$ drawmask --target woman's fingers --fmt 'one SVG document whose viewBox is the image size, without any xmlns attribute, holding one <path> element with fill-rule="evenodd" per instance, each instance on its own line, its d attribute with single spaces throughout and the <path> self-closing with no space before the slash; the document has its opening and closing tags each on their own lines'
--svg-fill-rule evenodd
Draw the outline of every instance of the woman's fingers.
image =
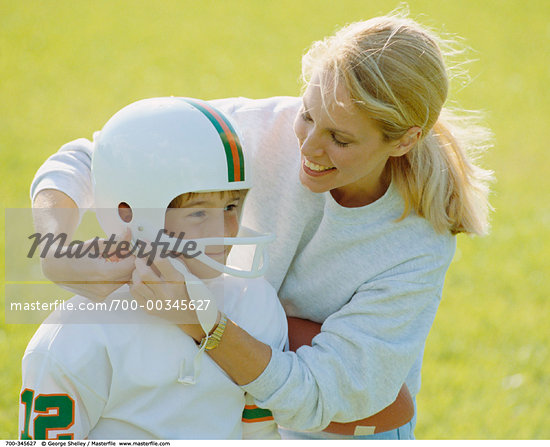
<svg viewBox="0 0 550 447">
<path fill-rule="evenodd" d="M 153 297 L 158 299 L 171 298 L 176 298 L 182 300 L 186 300 L 188 295 L 185 283 L 185 278 L 175 270 L 172 266 L 168 266 L 164 263 L 160 263 L 163 272 L 168 275 L 167 279 L 164 274 L 158 275 L 154 272 L 152 267 L 147 266 L 144 260 L 136 258 L 135 263 L 136 268 L 133 275 L 134 280 L 140 282 L 143 286 L 148 288 Z M 162 260 L 168 262 L 167 260 Z"/>
<path fill-rule="evenodd" d="M 178 272 L 167 258 L 161 258 L 156 256 L 152 265 L 148 266 L 145 259 L 135 258 L 135 269 L 132 275 L 132 285 L 130 289 L 133 296 L 145 306 L 147 312 L 161 317 L 169 321 L 177 323 L 196 322 L 196 316 L 195 311 L 196 303 L 190 304 L 184 276 Z"/>
<path fill-rule="evenodd" d="M 185 278 L 172 264 L 171 260 L 168 258 L 155 258 L 153 264 L 158 270 L 163 278 L 167 281 L 174 283 L 185 283 Z M 177 259 L 174 259 L 175 262 L 182 262 Z M 186 269 L 185 265 L 182 266 Z"/>
<path fill-rule="evenodd" d="M 135 269 L 132 275 L 132 283 L 130 287 L 131 294 L 137 299 L 141 298 L 144 300 L 154 299 L 155 297 L 153 291 L 146 285 L 142 282 L 139 271 Z"/>
<path fill-rule="evenodd" d="M 143 259 L 137 258 L 135 261 L 135 266 L 141 280 L 145 284 L 159 284 L 163 283 L 163 279 L 149 266 L 148 267 L 146 263 Z"/>
<path fill-rule="evenodd" d="M 173 258 L 167 257 L 161 257 L 157 253 L 149 267 L 156 275 L 159 280 L 163 280 L 167 283 L 185 284 L 185 277 L 173 266 L 172 261 Z M 182 262 L 183 268 L 187 269 L 184 263 L 178 259 L 174 259 L 175 262 Z M 141 259 L 139 260 L 142 266 L 142 267 L 146 265 L 145 261 Z M 147 241 L 148 247 L 150 247 L 150 243 Z M 143 267 L 142 271 L 146 270 Z M 136 262 L 136 266 L 138 265 Z"/>
<path fill-rule="evenodd" d="M 105 260 L 101 269 L 100 272 L 105 278 L 106 280 L 111 279 L 118 281 L 124 280 L 128 281 L 131 277 L 132 273 L 135 268 L 135 258 L 132 256 L 120 260 L 115 262 Z"/>
</svg>

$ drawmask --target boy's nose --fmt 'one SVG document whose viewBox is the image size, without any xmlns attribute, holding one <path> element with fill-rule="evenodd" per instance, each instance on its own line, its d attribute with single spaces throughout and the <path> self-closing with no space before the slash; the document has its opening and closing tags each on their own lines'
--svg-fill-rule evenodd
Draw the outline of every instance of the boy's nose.
<svg viewBox="0 0 550 447">
<path fill-rule="evenodd" d="M 239 225 L 238 220 L 236 215 L 232 215 L 230 216 L 226 216 L 224 219 L 224 237 L 235 237 L 238 231 L 239 227 Z"/>
</svg>

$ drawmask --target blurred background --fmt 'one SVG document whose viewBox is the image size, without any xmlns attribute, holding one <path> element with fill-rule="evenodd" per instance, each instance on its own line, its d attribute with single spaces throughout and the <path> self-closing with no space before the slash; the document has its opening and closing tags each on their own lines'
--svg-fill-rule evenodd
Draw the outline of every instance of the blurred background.
<svg viewBox="0 0 550 447">
<path fill-rule="evenodd" d="M 458 250 L 447 277 L 441 306 L 426 346 L 422 389 L 418 397 L 418 421 L 415 435 L 420 439 L 550 439 L 550 324 L 550 246 L 550 187 L 548 139 L 545 135 L 550 120 L 550 2 L 543 0 L 436 0 L 409 0 L 410 17 L 441 32 L 461 36 L 472 50 L 468 53 L 470 82 L 458 78 L 452 85 L 450 101 L 464 108 L 486 111 L 486 122 L 495 134 L 495 146 L 481 164 L 496 171 L 491 235 L 484 238 L 458 237 Z M 28 187 L 38 166 L 64 143 L 80 137 L 90 138 L 115 111 L 140 98 L 175 95 L 209 99 L 234 96 L 261 97 L 298 94 L 301 56 L 310 44 L 348 23 L 387 13 L 400 5 L 399 1 L 349 0 L 234 0 L 225 2 L 209 0 L 136 1 L 0 0 L 0 202 L 3 209 L 29 207 Z M 16 439 L 22 353 L 37 326 L 8 324 L 0 317 L 0 439 Z M 4 305 L 5 235 L 0 241 L 1 309 Z M 0 230 L 6 232 L 2 218 Z"/>
</svg>

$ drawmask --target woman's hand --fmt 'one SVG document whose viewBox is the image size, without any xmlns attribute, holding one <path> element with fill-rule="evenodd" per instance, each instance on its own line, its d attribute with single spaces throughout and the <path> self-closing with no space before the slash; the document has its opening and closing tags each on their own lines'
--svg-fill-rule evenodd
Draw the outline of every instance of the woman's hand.
<svg viewBox="0 0 550 447">
<path fill-rule="evenodd" d="M 190 324 L 194 325 L 199 322 L 195 312 L 207 304 L 196 300 L 190 300 L 186 285 L 185 277 L 172 265 L 170 259 L 156 257 L 151 266 L 147 265 L 145 259 L 135 258 L 135 269 L 132 274 L 132 283 L 129 289 L 132 295 L 150 314 L 159 316 L 171 322 L 185 325 Z M 176 258 L 174 262 L 184 262 Z M 213 302 L 207 305 L 215 305 Z"/>
<path fill-rule="evenodd" d="M 106 258 L 100 256 L 105 250 L 106 239 L 92 239 L 83 243 L 80 252 L 89 254 L 82 256 L 58 256 L 68 250 L 67 246 L 70 242 L 79 222 L 79 211 L 74 201 L 61 191 L 47 189 L 39 192 L 36 196 L 33 203 L 33 219 L 36 232 L 42 236 L 51 235 L 54 242 L 58 236 L 64 239 L 64 247 L 59 248 L 59 254 L 56 254 L 60 240 L 52 243 L 44 252 L 39 245 L 36 253 L 44 253 L 40 260 L 43 273 L 49 279 L 63 288 L 86 297 L 95 301 L 100 301 L 124 284 L 130 281 L 132 272 L 134 268 L 134 256 L 123 259 L 113 256 Z M 119 237 L 120 241 L 129 240 L 130 234 Z M 90 252 L 98 256 L 89 256 Z"/>
<path fill-rule="evenodd" d="M 95 301 L 101 301 L 124 284 L 130 282 L 134 268 L 134 255 L 121 258 L 115 255 L 105 258 L 100 255 L 96 256 L 69 257 L 62 254 L 69 249 L 64 246 L 60 251 L 61 256 L 58 256 L 56 247 L 50 247 L 46 254 L 41 260 L 42 271 L 47 278 L 61 287 Z M 91 252 L 97 245 L 102 253 L 106 241 L 102 239 L 92 239 L 82 243 L 81 252 Z M 124 240 L 124 237 L 116 240 Z"/>
</svg>

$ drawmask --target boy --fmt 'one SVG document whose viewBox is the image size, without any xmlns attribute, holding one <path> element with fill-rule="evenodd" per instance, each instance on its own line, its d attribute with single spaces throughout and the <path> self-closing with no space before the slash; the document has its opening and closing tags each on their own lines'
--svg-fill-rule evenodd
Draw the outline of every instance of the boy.
<svg viewBox="0 0 550 447">
<path fill-rule="evenodd" d="M 162 439 L 278 437 L 277 428 L 269 412 L 255 407 L 251 399 L 245 400 L 244 393 L 203 351 L 214 348 L 223 334 L 223 320 L 216 326 L 197 311 L 200 323 L 215 333 L 199 347 L 175 325 L 147 312 L 143 309 L 171 310 L 172 316 L 184 307 L 219 309 L 255 337 L 277 349 L 283 349 L 287 339 L 287 325 L 284 312 L 274 290 L 260 275 L 266 267 L 262 247 L 270 238 L 253 232 L 249 238 L 237 237 L 242 202 L 250 183 L 248 167 L 236 133 L 223 114 L 202 101 L 182 98 L 158 98 L 136 102 L 116 113 L 96 138 L 92 170 L 98 219 L 106 234 L 121 234 L 130 227 L 137 264 L 146 261 L 137 249 L 140 242 L 157 240 L 164 248 L 164 255 L 185 274 L 188 296 L 163 300 L 133 299 L 126 285 L 105 299 L 109 312 L 101 312 L 101 321 L 91 320 L 98 313 L 76 314 L 65 311 L 53 313 L 38 330 L 28 346 L 23 359 L 23 382 L 20 413 L 21 439 Z M 250 271 L 237 270 L 225 265 L 231 244 L 259 244 Z M 71 299 L 76 307 L 91 303 L 85 298 L 77 296 Z"/>
</svg>

